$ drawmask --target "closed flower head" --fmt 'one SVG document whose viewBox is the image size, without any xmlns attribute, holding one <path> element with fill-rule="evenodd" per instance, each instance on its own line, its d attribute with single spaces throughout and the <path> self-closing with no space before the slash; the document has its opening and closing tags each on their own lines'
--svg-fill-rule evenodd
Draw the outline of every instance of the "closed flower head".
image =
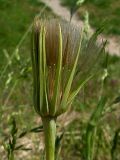
<svg viewBox="0 0 120 160">
<path fill-rule="evenodd" d="M 34 106 L 36 111 L 43 117 L 52 116 L 50 117 L 55 117 L 66 111 L 67 107 L 70 105 L 82 86 L 86 83 L 90 77 L 87 77 L 83 83 L 78 83 L 76 90 L 72 90 L 73 81 L 77 80 L 76 75 L 78 71 L 76 66 L 82 67 L 84 62 L 78 64 L 79 56 L 82 51 L 87 52 L 89 49 L 90 45 L 93 45 L 93 38 L 89 44 L 85 45 L 84 49 L 81 50 L 82 35 L 82 31 L 78 28 L 74 26 L 69 22 L 62 20 L 53 19 L 49 20 L 40 20 L 36 17 L 33 26 L 33 39 L 32 62 L 33 67 L 34 87 Z M 96 56 L 98 52 L 93 46 L 92 53 L 97 51 Z M 86 62 L 85 58 L 84 59 Z"/>
</svg>

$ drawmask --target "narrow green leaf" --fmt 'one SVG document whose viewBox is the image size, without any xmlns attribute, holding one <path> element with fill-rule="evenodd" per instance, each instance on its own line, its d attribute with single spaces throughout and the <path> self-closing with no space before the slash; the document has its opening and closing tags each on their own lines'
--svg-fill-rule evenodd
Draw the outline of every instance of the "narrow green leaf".
<svg viewBox="0 0 120 160">
<path fill-rule="evenodd" d="M 95 144 L 96 138 L 96 136 L 97 128 L 89 124 L 87 127 L 86 138 L 86 145 L 85 149 L 86 151 L 85 156 L 86 154 L 86 160 L 93 160 L 94 154 L 95 149 L 94 151 Z"/>
<path fill-rule="evenodd" d="M 26 130 L 21 133 L 20 134 L 18 137 L 18 138 L 22 138 L 29 132 Z"/>
<path fill-rule="evenodd" d="M 68 99 L 67 104 L 68 105 L 71 103 L 79 92 L 82 87 L 92 78 L 93 78 L 94 75 L 90 75 L 89 77 L 85 79 L 82 83 L 80 83 L 76 90 L 74 90 L 71 94 Z"/>
<path fill-rule="evenodd" d="M 97 106 L 90 119 L 90 123 L 93 123 L 91 124 L 96 125 L 100 119 L 101 116 L 104 108 L 106 104 L 107 100 L 107 98 L 105 97 L 101 97 L 101 98 Z"/>
<path fill-rule="evenodd" d="M 15 150 L 19 150 L 23 148 L 21 147 L 24 147 L 24 145 L 20 145 L 16 147 Z"/>
<path fill-rule="evenodd" d="M 62 36 L 61 27 L 59 24 L 59 52 L 57 65 L 56 72 L 55 81 L 54 90 L 53 94 L 54 92 L 52 103 L 52 108 L 50 110 L 50 114 L 54 115 L 56 111 L 57 107 L 56 109 L 57 105 L 57 103 L 60 95 L 60 91 L 61 77 L 62 62 Z"/>
<path fill-rule="evenodd" d="M 86 150 L 85 148 L 86 152 L 86 160 L 93 160 L 94 156 L 94 149 L 96 141 L 96 133 L 98 125 L 99 122 L 104 108 L 106 104 L 107 100 L 105 97 L 101 97 L 101 99 L 100 99 L 98 104 L 95 110 L 90 118 L 88 122 L 88 125 L 86 131 L 86 148 L 85 146 Z"/>
</svg>

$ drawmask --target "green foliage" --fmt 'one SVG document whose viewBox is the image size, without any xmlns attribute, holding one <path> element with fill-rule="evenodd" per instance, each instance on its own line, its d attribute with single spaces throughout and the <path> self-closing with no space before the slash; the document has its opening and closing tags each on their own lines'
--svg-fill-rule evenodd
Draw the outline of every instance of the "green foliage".
<svg viewBox="0 0 120 160">
<path fill-rule="evenodd" d="M 16 1 L 18 0 L 13 0 L 12 3 L 8 0 L 2 0 L 0 3 L 0 16 L 1 14 L 0 22 L 0 26 L 5 26 L 0 29 L 0 34 L 2 37 L 0 40 L 0 50 L 1 54 L 0 55 L 0 59 L 2 59 L 2 61 L 0 61 L 0 66 L 5 63 L 5 58 L 3 54 L 2 54 L 4 49 L 6 48 L 8 52 L 9 55 L 11 55 L 13 51 L 14 48 L 18 45 L 27 29 L 32 22 L 32 21 L 36 14 L 37 14 L 40 12 L 40 8 L 44 7 L 44 4 L 36 0 L 32 1 L 31 0 L 23 1 L 25 0 Z M 27 54 L 29 49 L 28 47 L 29 41 L 28 37 L 27 39 L 23 48 L 24 51 L 25 49 Z M 51 10 L 47 9 L 46 13 L 51 12 L 49 11 Z M 1 73 L 1 68 L 0 71 Z M 26 44 L 26 48 L 25 46 Z M 45 12 L 44 13 L 45 15 Z"/>
<path fill-rule="evenodd" d="M 75 4 L 77 4 L 77 0 L 61 0 L 63 5 L 68 6 L 69 10 L 70 9 L 72 15 L 77 9 L 79 15 L 81 19 L 84 19 L 84 15 L 86 11 L 88 11 L 90 16 L 90 25 L 96 28 L 98 28 L 100 24 L 99 22 L 104 23 L 106 23 L 106 28 L 104 32 L 106 34 L 120 35 L 120 23 L 119 19 L 120 15 L 120 0 L 115 1 L 113 0 L 86 0 L 81 6 Z"/>
<path fill-rule="evenodd" d="M 97 27 L 99 26 L 99 22 L 104 23 L 106 23 L 106 25 L 104 33 L 108 34 L 119 35 L 120 35 L 120 23 L 119 18 L 120 14 L 119 13 L 120 9 L 119 4 L 120 6 L 120 0 L 116 1 L 112 0 L 87 0 L 79 10 L 79 15 L 83 20 L 84 12 L 87 10 L 89 12 L 90 16 L 90 25 L 96 28 Z"/>
<path fill-rule="evenodd" d="M 14 156 L 15 158 L 14 153 L 16 151 L 27 151 L 31 150 L 31 148 L 27 148 L 22 144 L 18 144 L 20 143 L 19 140 L 20 138 L 20 140 L 25 136 L 30 133 L 38 133 L 43 132 L 43 126 L 39 126 L 34 128 L 32 128 L 29 130 L 21 131 L 23 132 L 19 133 L 18 130 L 15 118 L 12 115 L 10 118 L 10 123 L 9 127 L 10 129 L 9 138 L 3 142 L 3 144 L 5 151 L 6 151 L 8 160 L 13 160 L 15 159 Z"/>
<path fill-rule="evenodd" d="M 100 119 L 101 119 L 102 115 L 102 113 L 104 109 L 106 102 L 106 98 L 102 97 L 99 102 L 96 108 L 92 114 L 90 119 L 89 119 L 86 131 L 86 141 L 85 150 L 85 154 L 86 160 L 93 160 L 94 158 L 95 146 L 96 138 L 96 134 Z"/>
<path fill-rule="evenodd" d="M 32 150 L 28 148 L 27 149 L 23 147 L 25 146 L 23 145 L 21 145 L 17 144 L 17 139 L 22 137 L 18 136 L 20 137 L 17 136 L 18 132 L 18 129 L 16 125 L 16 121 L 15 121 L 14 117 L 11 117 L 11 121 L 10 128 L 11 126 L 10 130 L 10 134 L 9 137 L 8 142 L 3 142 L 3 144 L 4 148 L 7 153 L 7 156 L 8 160 L 14 160 L 15 159 L 14 152 L 17 150 Z"/>
</svg>

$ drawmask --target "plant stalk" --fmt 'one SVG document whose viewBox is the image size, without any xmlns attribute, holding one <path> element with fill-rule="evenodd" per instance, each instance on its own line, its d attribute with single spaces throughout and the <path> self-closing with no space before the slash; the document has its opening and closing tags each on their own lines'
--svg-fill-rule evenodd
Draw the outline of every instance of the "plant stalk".
<svg viewBox="0 0 120 160">
<path fill-rule="evenodd" d="M 42 118 L 44 131 L 45 146 L 45 148 L 46 160 L 55 160 L 55 147 L 56 133 L 56 120 L 53 118 L 45 117 L 47 118 Z"/>
<path fill-rule="evenodd" d="M 8 160 L 14 160 L 14 153 L 12 152 L 11 151 L 8 157 Z"/>
</svg>

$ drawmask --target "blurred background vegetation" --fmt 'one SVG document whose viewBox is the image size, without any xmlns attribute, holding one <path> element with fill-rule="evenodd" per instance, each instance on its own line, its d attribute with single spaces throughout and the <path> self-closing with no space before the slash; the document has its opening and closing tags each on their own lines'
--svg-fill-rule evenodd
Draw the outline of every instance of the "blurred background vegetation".
<svg viewBox="0 0 120 160">
<path fill-rule="evenodd" d="M 120 0 L 115 1 L 113 0 L 86 0 L 85 2 L 79 10 L 78 8 L 78 14 L 81 19 L 83 19 L 85 11 L 88 11 L 90 15 L 90 25 L 95 28 L 101 26 L 99 25 L 103 23 L 106 24 L 106 30 L 103 32 L 107 34 L 112 34 L 118 36 L 120 35 L 120 20 L 119 22 L 120 14 Z M 61 0 L 62 4 L 69 7 L 73 7 L 73 4 L 74 6 L 76 0 Z"/>
<path fill-rule="evenodd" d="M 0 153 L 2 160 L 6 160 L 6 153 L 3 147 L 3 142 L 8 143 L 11 126 L 11 117 L 15 118 L 19 134 L 24 131 L 40 125 L 40 121 L 33 109 L 32 102 L 32 71 L 30 58 L 31 38 L 31 25 L 35 16 L 35 15 L 46 16 L 46 17 L 55 16 L 51 9 L 49 8 L 43 3 L 37 0 L 11 0 L 1 0 L 0 3 L 0 51 L 0 117 Z M 66 126 L 62 127 L 62 121 L 59 125 L 61 126 L 60 133 L 64 131 L 64 136 L 62 142 L 61 159 L 80 160 L 84 155 L 83 147 L 84 145 L 84 137 L 89 118 L 96 107 L 101 93 L 101 82 L 102 74 L 88 83 L 78 96 L 75 101 L 69 114 L 64 119 Z M 82 20 L 86 9 L 89 13 L 90 17 L 90 25 L 95 28 L 99 27 L 105 20 L 107 24 L 104 33 L 108 35 L 120 36 L 120 0 L 115 1 L 113 0 L 86 0 L 84 4 L 78 9 L 77 13 Z M 98 134 L 98 140 L 99 151 L 96 149 L 95 160 L 111 160 L 111 151 L 114 138 L 116 132 L 120 127 L 119 123 L 120 115 L 119 105 L 114 105 L 115 109 L 102 119 L 99 125 Z M 118 96 L 120 96 L 120 58 L 117 56 L 112 56 L 110 55 L 108 59 L 108 74 L 109 74 L 104 87 L 104 92 L 108 99 L 108 104 Z M 39 146 L 39 139 L 40 133 L 33 134 L 29 132 L 23 140 L 17 140 L 20 144 L 24 142 L 25 146 L 32 148 L 32 151 L 22 151 L 15 152 L 17 159 L 34 160 L 38 160 L 38 157 L 41 150 Z M 120 160 L 120 155 L 119 151 L 120 147 L 120 137 L 118 137 L 115 152 L 115 160 Z M 62 4 L 68 7 L 71 7 L 71 0 L 62 0 Z M 108 110 L 111 108 L 108 105 Z"/>
</svg>

